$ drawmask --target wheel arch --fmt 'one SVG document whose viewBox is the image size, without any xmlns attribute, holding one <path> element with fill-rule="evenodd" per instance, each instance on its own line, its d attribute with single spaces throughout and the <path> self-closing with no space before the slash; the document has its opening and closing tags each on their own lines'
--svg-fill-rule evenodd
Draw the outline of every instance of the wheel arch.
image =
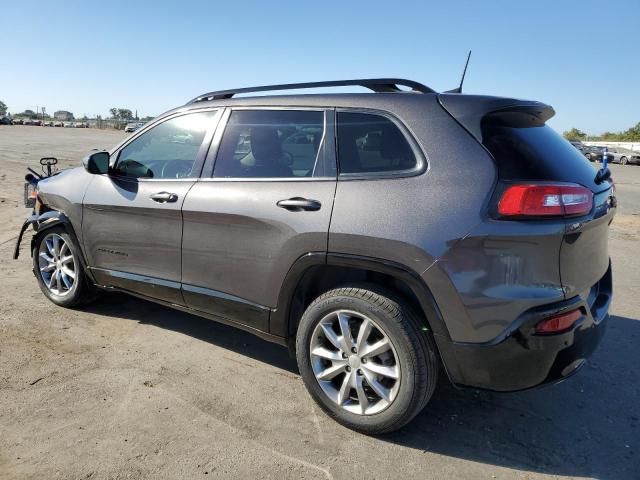
<svg viewBox="0 0 640 480">
<path fill-rule="evenodd" d="M 405 299 L 423 316 L 424 326 L 433 335 L 438 355 L 444 370 L 452 383 L 460 383 L 461 373 L 452 347 L 453 343 L 439 308 L 429 287 L 419 275 L 404 265 L 382 259 L 345 254 L 317 252 L 304 255 L 296 261 L 287 274 L 280 290 L 277 307 L 270 312 L 270 333 L 284 339 L 291 353 L 295 358 L 295 342 L 298 323 L 306 307 L 318 296 L 326 291 L 351 283 L 371 282 L 378 284 L 382 280 L 383 286 Z"/>
<path fill-rule="evenodd" d="M 36 240 L 39 235 L 55 227 L 62 226 L 67 232 L 74 243 L 79 254 L 79 258 L 86 275 L 92 283 L 96 283 L 87 264 L 85 256 L 77 235 L 70 219 L 63 212 L 56 210 L 48 210 L 35 218 L 32 222 L 32 226 L 35 233 L 31 239 L 31 246 L 30 250 L 32 255 L 34 249 Z"/>
<path fill-rule="evenodd" d="M 295 338 L 298 322 L 304 310 L 317 296 L 331 289 L 351 283 L 360 282 L 367 282 L 380 285 L 407 300 L 423 316 L 425 327 L 435 335 L 449 339 L 449 334 L 439 309 L 429 288 L 418 274 L 397 263 L 377 258 L 335 253 L 326 254 L 319 252 L 305 255 L 299 258 L 290 269 L 280 290 L 277 307 L 271 312 L 270 323 L 270 333 L 291 339 Z"/>
</svg>

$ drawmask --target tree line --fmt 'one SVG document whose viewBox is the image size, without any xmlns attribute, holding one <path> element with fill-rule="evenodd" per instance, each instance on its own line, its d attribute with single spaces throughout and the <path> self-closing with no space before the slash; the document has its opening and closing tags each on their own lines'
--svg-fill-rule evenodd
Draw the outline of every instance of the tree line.
<svg viewBox="0 0 640 480">
<path fill-rule="evenodd" d="M 138 120 L 138 117 L 134 115 L 130 109 L 124 108 L 114 108 L 109 109 L 111 116 L 110 118 L 116 120 Z M 28 109 L 20 113 L 14 113 L 14 116 L 21 117 L 26 117 L 31 119 L 40 118 L 51 118 L 49 114 L 44 113 L 44 107 L 42 112 L 38 112 Z M 8 108 L 4 102 L 0 100 L 0 116 L 6 116 Z M 150 116 L 146 116 L 139 120 L 144 121 L 151 121 L 154 117 Z M 86 115 L 82 118 L 85 120 L 87 119 Z M 97 116 L 98 119 L 101 119 L 101 116 Z"/>
<path fill-rule="evenodd" d="M 573 128 L 567 131 L 563 132 L 563 136 L 568 140 L 573 141 L 582 141 L 587 139 L 597 141 L 617 141 L 640 142 L 640 121 L 636 125 L 622 132 L 613 132 L 607 131 L 597 136 L 591 136 L 576 128 Z"/>
<path fill-rule="evenodd" d="M 151 116 L 147 116 L 140 119 L 137 115 L 137 111 L 135 117 L 130 109 L 113 107 L 109 111 L 111 115 L 110 119 L 121 120 L 135 120 L 148 121 L 155 118 Z"/>
</svg>

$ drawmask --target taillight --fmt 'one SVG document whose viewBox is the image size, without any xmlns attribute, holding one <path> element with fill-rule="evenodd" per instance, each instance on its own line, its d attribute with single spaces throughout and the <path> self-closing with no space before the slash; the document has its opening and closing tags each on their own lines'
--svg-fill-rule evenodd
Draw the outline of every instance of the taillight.
<svg viewBox="0 0 640 480">
<path fill-rule="evenodd" d="M 539 322 L 535 327 L 535 333 L 537 334 L 546 335 L 562 333 L 570 329 L 575 323 L 578 320 L 582 317 L 582 313 L 581 309 L 576 309 L 571 311 L 567 312 L 547 318 Z"/>
<path fill-rule="evenodd" d="M 579 185 L 569 184 L 516 184 L 508 187 L 503 193 L 498 205 L 498 213 L 502 216 L 508 217 L 547 216 L 575 216 L 587 214 L 591 211 L 593 200 L 593 193 L 588 189 Z"/>
</svg>

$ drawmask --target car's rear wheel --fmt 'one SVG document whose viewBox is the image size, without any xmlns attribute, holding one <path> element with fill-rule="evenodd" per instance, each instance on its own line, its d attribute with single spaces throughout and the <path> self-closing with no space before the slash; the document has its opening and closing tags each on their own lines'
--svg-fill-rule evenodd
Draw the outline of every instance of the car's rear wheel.
<svg viewBox="0 0 640 480">
<path fill-rule="evenodd" d="M 621 156 L 620 163 L 623 165 L 627 165 L 628 163 L 628 158 L 624 156 L 622 158 Z"/>
<path fill-rule="evenodd" d="M 300 322 L 296 339 L 296 354 L 300 373 L 313 398 L 331 417 L 348 427 L 369 434 L 378 434 L 390 432 L 403 426 L 422 410 L 432 395 L 437 381 L 438 369 L 436 350 L 429 333 L 424 331 L 417 316 L 410 307 L 389 293 L 368 286 L 364 288 L 341 288 L 329 291 L 319 297 L 307 308 Z"/>
<path fill-rule="evenodd" d="M 56 304 L 65 307 L 72 307 L 87 303 L 95 298 L 95 294 L 90 286 L 83 267 L 78 250 L 72 238 L 64 228 L 54 227 L 37 235 L 35 240 L 32 254 L 34 272 L 40 288 L 47 298 Z"/>
</svg>

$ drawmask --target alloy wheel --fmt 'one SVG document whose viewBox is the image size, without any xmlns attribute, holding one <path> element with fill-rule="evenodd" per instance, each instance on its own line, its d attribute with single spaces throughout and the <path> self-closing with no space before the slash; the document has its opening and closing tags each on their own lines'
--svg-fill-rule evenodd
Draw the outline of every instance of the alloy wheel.
<svg viewBox="0 0 640 480">
<path fill-rule="evenodd" d="M 73 254 L 69 246 L 62 236 L 56 233 L 50 233 L 44 237 L 40 244 L 38 256 L 39 274 L 44 284 L 51 293 L 58 296 L 64 296 L 69 294 L 72 290 L 76 280 L 77 272 L 77 264 Z"/>
<path fill-rule="evenodd" d="M 396 351 L 390 339 L 376 322 L 361 313 L 348 310 L 337 310 L 325 316 L 314 329 L 310 344 L 311 365 L 315 376 L 324 393 L 336 404 L 349 412 L 362 415 L 369 415 L 381 412 L 392 404 L 398 394 L 401 378 L 401 371 Z"/>
</svg>

